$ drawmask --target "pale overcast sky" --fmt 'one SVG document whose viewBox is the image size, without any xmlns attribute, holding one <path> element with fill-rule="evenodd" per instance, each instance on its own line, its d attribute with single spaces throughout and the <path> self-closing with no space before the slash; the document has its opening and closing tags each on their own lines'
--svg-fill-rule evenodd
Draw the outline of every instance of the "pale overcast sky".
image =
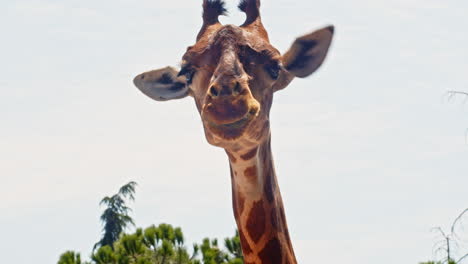
<svg viewBox="0 0 468 264">
<path fill-rule="evenodd" d="M 165 222 L 182 227 L 190 243 L 200 241 L 205 236 L 222 238 L 234 234 L 228 163 L 223 151 L 207 144 L 192 98 L 159 104 L 146 98 L 131 83 L 133 76 L 144 71 L 178 63 L 187 46 L 193 44 L 201 23 L 201 1 L 121 0 L 2 0 L 0 14 L 0 176 L 0 250 L 3 263 L 56 263 L 60 254 L 69 249 L 78 250 L 86 257 L 100 234 L 98 201 L 132 179 L 138 182 L 134 214 L 137 225 L 144 227 Z M 263 19 L 272 41 L 281 51 L 285 51 L 296 37 L 328 24 L 336 25 L 336 37 L 327 61 L 315 75 L 305 80 L 296 80 L 285 90 L 276 95 L 271 115 L 274 156 L 292 237 L 299 263 L 415 264 L 432 258 L 432 247 L 437 238 L 429 229 L 439 225 L 446 228 L 468 204 L 468 146 L 465 135 L 468 124 L 468 105 L 460 98 L 448 102 L 445 95 L 448 90 L 468 90 L 468 2 L 459 0 L 355 0 L 351 1 L 271 0 L 262 2 Z M 241 24 L 244 16 L 235 9 L 236 1 L 228 1 L 230 16 L 221 19 L 226 23 Z"/>
</svg>

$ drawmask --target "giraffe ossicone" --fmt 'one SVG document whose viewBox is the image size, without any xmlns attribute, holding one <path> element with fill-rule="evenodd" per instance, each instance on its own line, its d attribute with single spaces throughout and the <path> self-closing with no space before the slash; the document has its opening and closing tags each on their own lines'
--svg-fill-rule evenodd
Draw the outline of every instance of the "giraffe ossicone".
<svg viewBox="0 0 468 264">
<path fill-rule="evenodd" d="M 226 13 L 224 2 L 220 0 L 203 0 L 203 24 L 197 36 L 195 44 L 189 47 L 183 56 L 180 70 L 168 67 L 143 73 L 134 78 L 134 83 L 144 94 L 157 101 L 164 101 L 189 97 L 193 98 L 200 114 L 207 141 L 213 145 L 224 148 L 229 158 L 231 171 L 233 211 L 239 231 L 245 264 L 297 264 L 288 230 L 283 204 L 277 181 L 271 151 L 271 139 L 269 115 L 275 92 L 283 89 L 296 77 L 303 78 L 309 76 L 319 68 L 325 59 L 332 41 L 334 30 L 333 26 L 329 26 L 298 38 L 293 43 L 289 50 L 282 55 L 270 42 L 267 32 L 262 23 L 260 13 L 260 0 L 242 0 L 238 8 L 246 14 L 246 20 L 241 26 L 222 25 L 217 18 Z"/>
</svg>

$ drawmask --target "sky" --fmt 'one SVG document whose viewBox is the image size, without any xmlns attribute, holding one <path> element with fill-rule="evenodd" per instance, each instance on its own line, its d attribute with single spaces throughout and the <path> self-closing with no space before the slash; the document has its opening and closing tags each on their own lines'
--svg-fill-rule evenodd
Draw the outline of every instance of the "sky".
<svg viewBox="0 0 468 264">
<path fill-rule="evenodd" d="M 101 234 L 99 199 L 117 191 L 120 186 L 132 180 L 138 183 L 133 216 L 138 227 L 166 222 L 182 228 L 189 242 L 198 242 L 205 237 L 223 238 L 234 234 L 235 224 L 232 212 L 228 163 L 224 151 L 206 143 L 198 113 L 192 98 L 162 103 L 152 101 L 140 93 L 132 84 L 133 77 L 141 72 L 170 65 L 177 66 L 186 47 L 193 44 L 201 23 L 201 1 L 59 0 L 2 0 L 0 14 L 0 178 L 0 248 L 3 263 L 56 263 L 60 254 L 67 250 L 76 250 L 86 257 Z M 311 78 L 294 80 L 289 87 L 275 95 L 271 116 L 273 153 L 293 243 L 299 263 L 345 263 L 414 264 L 434 258 L 432 247 L 439 237 L 430 229 L 439 225 L 446 230 L 458 214 L 468 206 L 468 136 L 468 106 L 463 97 L 448 98 L 449 90 L 468 91 L 468 34 L 468 1 L 413 0 L 295 1 L 262 1 L 262 15 L 272 43 L 281 51 L 285 52 L 295 38 L 329 24 L 336 25 L 335 38 L 326 62 Z M 242 24 L 244 16 L 235 9 L 236 1 L 228 1 L 230 16 L 221 18 L 222 23 Z"/>
</svg>

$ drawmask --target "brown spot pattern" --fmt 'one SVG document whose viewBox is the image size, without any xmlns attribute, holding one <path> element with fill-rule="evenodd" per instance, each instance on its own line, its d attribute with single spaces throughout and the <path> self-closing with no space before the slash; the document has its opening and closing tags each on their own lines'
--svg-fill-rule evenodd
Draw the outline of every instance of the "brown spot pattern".
<svg viewBox="0 0 468 264">
<path fill-rule="evenodd" d="M 263 125 L 261 129 L 258 130 L 254 138 L 258 140 L 259 140 L 267 134 L 268 134 L 268 130 L 270 129 L 269 121 L 266 121 Z"/>
<path fill-rule="evenodd" d="M 260 200 L 260 201 L 254 203 L 248 217 L 247 224 L 246 226 L 250 236 L 254 242 L 255 243 L 257 243 L 260 239 L 265 231 L 265 219 L 266 221 L 265 211 L 263 203 L 264 202 Z"/>
<path fill-rule="evenodd" d="M 276 208 L 272 208 L 271 212 L 270 214 L 272 227 L 277 230 L 278 230 L 278 217 L 277 213 Z"/>
<path fill-rule="evenodd" d="M 281 264 L 282 262 L 282 258 L 283 254 L 282 251 L 282 247 L 278 239 L 278 238 L 275 237 L 267 243 L 263 250 L 259 253 L 259 258 L 261 259 L 262 263 L 263 264 Z"/>
<path fill-rule="evenodd" d="M 242 251 L 245 257 L 246 254 L 247 255 L 251 254 L 253 252 L 248 243 L 242 230 L 239 230 L 239 234 L 241 243 Z"/>
<path fill-rule="evenodd" d="M 245 178 L 246 176 L 249 181 L 255 182 L 257 178 L 257 167 L 255 166 L 253 166 L 248 168 L 244 171 Z"/>
<path fill-rule="evenodd" d="M 256 155 L 258 148 L 255 148 L 245 154 L 240 156 L 242 157 L 241 158 L 244 160 L 249 160 L 251 159 Z"/>
<path fill-rule="evenodd" d="M 237 161 L 237 160 L 234 155 L 233 156 L 230 152 L 226 151 L 227 155 L 228 155 L 229 159 L 232 163 L 236 163 Z"/>
<path fill-rule="evenodd" d="M 266 196 L 269 203 L 272 203 L 274 200 L 274 195 L 276 186 L 275 177 L 272 160 L 271 158 L 270 147 L 270 140 L 268 140 L 265 145 L 261 148 L 260 157 L 261 161 L 264 165 L 263 172 L 264 186 L 264 190 L 265 196 Z"/>
</svg>

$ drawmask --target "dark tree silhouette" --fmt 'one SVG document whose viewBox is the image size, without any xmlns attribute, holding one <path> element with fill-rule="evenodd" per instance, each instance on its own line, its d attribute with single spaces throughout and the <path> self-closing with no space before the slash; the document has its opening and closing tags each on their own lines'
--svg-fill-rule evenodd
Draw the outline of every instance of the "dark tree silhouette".
<svg viewBox="0 0 468 264">
<path fill-rule="evenodd" d="M 100 241 L 95 244 L 93 248 L 93 252 L 97 247 L 110 246 L 112 249 L 114 242 L 118 240 L 121 233 L 130 225 L 134 225 L 134 221 L 130 216 L 131 209 L 126 204 L 126 200 L 134 201 L 135 188 L 137 184 L 132 181 L 121 187 L 116 195 L 105 197 L 101 200 L 100 205 L 107 206 L 100 218 L 103 225 L 103 235 Z"/>
<path fill-rule="evenodd" d="M 185 238 L 181 228 L 164 223 L 150 226 L 145 229 L 137 228 L 133 234 L 124 233 L 126 228 L 130 225 L 134 225 L 133 219 L 129 215 L 130 209 L 125 203 L 130 200 L 134 201 L 136 182 L 130 182 L 119 189 L 118 193 L 112 196 L 103 198 L 99 204 L 107 206 L 100 218 L 103 225 L 103 232 L 102 239 L 94 245 L 93 251 L 89 262 L 82 262 L 80 254 L 70 250 L 60 256 L 58 264 L 243 264 L 243 260 L 238 231 L 234 237 L 225 239 L 226 250 L 218 247 L 218 240 L 206 238 L 201 244 L 193 244 L 193 248 L 190 253 L 185 244 Z"/>
</svg>

